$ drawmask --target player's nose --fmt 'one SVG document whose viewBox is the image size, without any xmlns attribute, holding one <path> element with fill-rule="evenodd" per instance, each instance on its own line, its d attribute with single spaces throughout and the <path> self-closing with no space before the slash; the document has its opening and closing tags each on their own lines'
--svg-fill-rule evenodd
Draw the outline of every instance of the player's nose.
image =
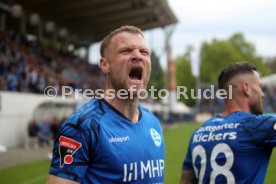
<svg viewBox="0 0 276 184">
<path fill-rule="evenodd" d="M 134 49 L 132 53 L 131 58 L 132 60 L 141 61 L 143 60 L 143 56 L 139 49 Z"/>
</svg>

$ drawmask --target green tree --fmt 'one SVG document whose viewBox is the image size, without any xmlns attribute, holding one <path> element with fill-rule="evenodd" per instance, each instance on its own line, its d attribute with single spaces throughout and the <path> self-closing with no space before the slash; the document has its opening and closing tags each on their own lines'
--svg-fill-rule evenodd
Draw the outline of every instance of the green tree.
<svg viewBox="0 0 276 184">
<path fill-rule="evenodd" d="M 176 80 L 177 86 L 185 86 L 187 89 L 187 96 L 190 98 L 186 99 L 185 99 L 183 95 L 180 96 L 180 101 L 184 102 L 186 105 L 191 106 L 195 105 L 196 101 L 193 99 L 191 99 L 191 89 L 194 89 L 195 87 L 195 78 L 192 73 L 191 66 L 191 51 L 192 51 L 191 47 L 188 47 L 186 53 L 183 54 L 183 55 L 176 58 Z"/>
<path fill-rule="evenodd" d="M 241 33 L 237 33 L 233 35 L 232 35 L 229 40 L 231 44 L 235 47 L 236 51 L 240 54 L 240 60 L 244 60 L 249 61 L 257 67 L 260 72 L 262 76 L 266 75 L 270 73 L 269 69 L 265 63 L 264 62 L 264 58 L 258 55 L 257 56 L 256 50 L 254 45 L 245 39 L 243 35 Z"/>
<path fill-rule="evenodd" d="M 203 84 L 216 83 L 220 70 L 226 66 L 232 63 L 239 61 L 248 61 L 254 64 L 258 69 L 262 75 L 267 75 L 269 72 L 268 67 L 264 63 L 262 57 L 257 55 L 255 48 L 253 44 L 247 41 L 241 33 L 236 33 L 226 40 L 219 40 L 215 39 L 210 43 L 204 42 L 201 47 L 201 55 L 200 53 L 201 61 L 200 71 L 201 75 L 201 81 Z"/>
<path fill-rule="evenodd" d="M 265 59 L 267 60 L 266 63 L 271 73 L 276 73 L 276 57 L 272 57 L 272 58 Z"/>
</svg>

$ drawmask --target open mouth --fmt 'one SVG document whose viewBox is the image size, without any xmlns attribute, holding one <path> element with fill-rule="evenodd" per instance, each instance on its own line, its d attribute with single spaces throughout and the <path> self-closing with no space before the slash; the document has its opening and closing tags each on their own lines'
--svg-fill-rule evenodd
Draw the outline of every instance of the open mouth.
<svg viewBox="0 0 276 184">
<path fill-rule="evenodd" d="M 130 70 L 129 75 L 130 80 L 134 81 L 138 81 L 137 82 L 142 80 L 142 75 L 143 71 L 142 67 L 134 67 Z"/>
</svg>

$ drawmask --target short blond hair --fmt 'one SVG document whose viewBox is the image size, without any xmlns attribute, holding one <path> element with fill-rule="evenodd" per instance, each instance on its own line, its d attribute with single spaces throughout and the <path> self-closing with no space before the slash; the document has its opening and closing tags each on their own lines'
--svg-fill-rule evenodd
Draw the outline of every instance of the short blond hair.
<svg viewBox="0 0 276 184">
<path fill-rule="evenodd" d="M 125 32 L 136 34 L 140 34 L 144 39 L 144 36 L 141 30 L 141 29 L 138 28 L 134 26 L 132 26 L 126 25 L 121 27 L 117 29 L 116 29 L 111 32 L 103 39 L 100 47 L 100 53 L 102 58 L 104 55 L 104 53 L 106 49 L 110 43 L 112 38 L 116 35 L 120 33 Z"/>
</svg>

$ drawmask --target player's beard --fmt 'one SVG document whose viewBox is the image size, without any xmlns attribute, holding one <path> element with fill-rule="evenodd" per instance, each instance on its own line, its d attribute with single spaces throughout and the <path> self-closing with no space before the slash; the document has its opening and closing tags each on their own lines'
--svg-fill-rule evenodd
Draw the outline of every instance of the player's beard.
<svg viewBox="0 0 276 184">
<path fill-rule="evenodd" d="M 251 104 L 250 102 L 249 107 L 250 113 L 257 115 L 259 115 L 263 114 L 263 102 L 262 98 L 260 94 L 257 90 L 253 90 L 253 95 L 251 99 Z"/>
<path fill-rule="evenodd" d="M 108 77 L 111 82 L 112 87 L 113 87 L 117 94 L 117 90 L 118 91 L 121 89 L 127 89 L 125 84 L 124 83 L 120 78 L 120 76 L 119 78 L 117 74 L 117 76 L 112 73 L 108 76 Z"/>
<path fill-rule="evenodd" d="M 250 107 L 250 113 L 257 115 L 259 115 L 263 114 L 263 112 L 262 105 L 260 104 L 256 105 L 258 104 L 254 104 L 250 105 L 249 109 Z"/>
<path fill-rule="evenodd" d="M 108 76 L 110 78 L 113 89 L 114 87 L 115 92 L 115 96 L 118 97 L 117 94 L 118 91 L 123 89 L 124 90 L 126 91 L 129 98 L 136 98 L 137 96 L 137 91 L 132 91 L 132 94 L 130 94 L 130 90 L 128 85 L 126 81 L 122 81 L 126 79 L 121 79 L 121 78 L 115 75 L 112 74 Z M 128 80 L 127 78 L 126 80 Z"/>
</svg>

